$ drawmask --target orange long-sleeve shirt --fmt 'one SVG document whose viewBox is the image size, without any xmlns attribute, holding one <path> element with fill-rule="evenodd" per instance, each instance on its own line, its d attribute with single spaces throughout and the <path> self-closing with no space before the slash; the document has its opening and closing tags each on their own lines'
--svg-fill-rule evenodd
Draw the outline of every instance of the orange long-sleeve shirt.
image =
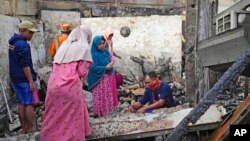
<svg viewBox="0 0 250 141">
<path fill-rule="evenodd" d="M 53 58 L 56 53 L 56 39 L 54 39 L 51 44 L 49 48 L 48 49 L 49 54 L 50 54 Z M 66 34 L 60 34 L 62 35 L 58 36 L 58 48 L 62 43 L 63 41 L 67 39 L 68 35 Z"/>
</svg>

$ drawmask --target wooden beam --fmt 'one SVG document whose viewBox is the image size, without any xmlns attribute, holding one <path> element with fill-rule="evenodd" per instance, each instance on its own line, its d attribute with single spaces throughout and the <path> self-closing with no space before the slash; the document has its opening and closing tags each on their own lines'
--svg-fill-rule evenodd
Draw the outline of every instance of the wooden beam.
<svg viewBox="0 0 250 141">
<path fill-rule="evenodd" d="M 215 101 L 217 99 L 218 95 L 222 94 L 222 90 L 223 91 L 229 87 L 232 82 L 233 81 L 244 71 L 246 66 L 250 63 L 250 46 L 248 46 L 247 49 L 237 60 L 222 76 L 215 84 L 205 95 L 200 101 L 201 101 L 178 125 L 168 137 L 165 141 L 180 141 L 187 134 L 188 130 L 188 124 L 190 123 L 195 124 L 197 121 L 208 109 Z"/>
<path fill-rule="evenodd" d="M 227 136 L 228 136 L 230 128 L 230 125 L 235 124 L 236 124 L 237 120 L 239 120 L 239 117 L 243 115 L 244 112 L 245 114 L 246 109 L 250 108 L 250 96 L 248 96 L 244 102 L 240 104 L 237 108 L 232 114 L 233 115 L 229 115 L 231 116 L 225 120 L 227 121 L 223 121 L 223 123 L 212 135 L 209 140 L 214 141 L 218 141 L 222 140 Z"/>
</svg>

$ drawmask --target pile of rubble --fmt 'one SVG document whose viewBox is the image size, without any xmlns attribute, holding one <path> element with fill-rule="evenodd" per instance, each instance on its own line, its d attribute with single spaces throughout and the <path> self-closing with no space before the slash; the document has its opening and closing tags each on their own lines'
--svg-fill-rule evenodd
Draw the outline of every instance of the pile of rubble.
<svg viewBox="0 0 250 141">
<path fill-rule="evenodd" d="M 244 76 L 239 76 L 235 81 L 231 82 L 231 84 L 228 89 L 227 89 L 220 94 L 218 95 L 216 103 L 220 104 L 221 105 L 225 108 L 227 112 L 231 112 L 233 110 L 242 102 L 243 102 L 248 95 L 248 87 L 249 89 L 248 83 L 248 79 Z"/>
<path fill-rule="evenodd" d="M 119 122 L 123 121 L 123 122 L 134 121 L 129 124 L 133 124 L 134 129 L 130 128 L 126 129 L 127 132 L 132 132 L 137 130 L 136 125 L 141 128 L 145 124 L 141 117 L 148 118 L 144 115 L 135 114 L 129 113 L 124 113 L 124 109 L 136 101 L 143 95 L 145 90 L 144 79 L 143 79 L 146 73 L 144 71 L 143 60 L 135 57 L 130 58 L 139 64 L 142 68 L 142 77 L 137 77 L 131 72 L 131 76 L 124 76 L 124 84 L 118 88 L 119 102 L 119 106 L 113 114 L 106 118 L 93 118 L 92 95 L 90 91 L 84 90 L 83 91 L 84 96 L 86 100 L 89 112 L 91 118 L 91 122 L 96 137 L 100 137 L 96 133 L 99 131 L 95 130 L 103 122 L 107 122 L 112 119 L 113 124 L 115 123 L 114 120 Z M 178 111 L 182 109 L 185 104 L 187 109 L 189 106 L 188 101 L 186 101 L 185 90 L 185 77 L 181 78 L 177 73 L 173 64 L 170 58 L 167 60 L 161 60 L 162 63 L 158 63 L 155 69 L 160 78 L 167 77 L 163 75 L 167 75 L 168 81 L 173 91 L 174 97 L 177 103 L 181 108 L 173 108 Z M 230 112 L 235 108 L 245 99 L 246 95 L 246 91 L 248 91 L 248 83 L 245 77 L 239 76 L 237 81 L 233 82 L 229 89 L 222 92 L 223 94 L 218 95 L 216 104 L 223 106 L 226 110 L 226 112 Z M 14 121 L 9 124 L 9 129 L 6 133 L 6 137 L 16 136 L 17 134 L 19 140 L 23 138 L 31 138 L 28 140 L 36 140 L 38 137 L 38 132 L 33 135 L 19 135 L 20 125 L 17 114 L 17 101 L 13 100 L 10 105 L 11 111 Z M 40 90 L 41 94 L 46 92 L 46 86 L 51 69 L 51 66 L 46 66 L 39 69 L 38 72 L 40 79 L 41 85 Z M 40 103 L 42 104 L 36 106 L 36 131 L 39 131 L 41 127 L 41 113 L 44 107 L 44 103 Z M 165 114 L 167 109 L 153 110 L 153 114 L 163 110 Z M 121 127 L 121 131 L 113 133 L 116 135 L 123 131 Z M 103 137 L 109 135 L 106 131 L 102 133 L 107 133 Z M 136 119 L 140 119 L 140 122 L 136 121 Z M 109 124 L 104 128 L 107 129 Z M 169 109 L 172 113 L 177 111 L 172 111 Z M 155 116 L 154 119 L 158 119 Z M 7 113 L 5 108 L 6 111 L 2 113 Z"/>
</svg>

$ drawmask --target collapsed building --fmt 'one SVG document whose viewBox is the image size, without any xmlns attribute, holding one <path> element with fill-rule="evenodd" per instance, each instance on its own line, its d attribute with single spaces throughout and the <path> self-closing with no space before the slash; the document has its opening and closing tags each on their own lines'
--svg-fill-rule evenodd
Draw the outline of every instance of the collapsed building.
<svg viewBox="0 0 250 141">
<path fill-rule="evenodd" d="M 116 65 L 117 70 L 124 75 L 124 85 L 118 89 L 120 100 L 120 105 L 116 113 L 107 118 L 91 119 L 93 133 L 87 140 L 127 140 L 143 138 L 148 138 L 158 140 L 199 140 L 203 139 L 212 140 L 228 140 L 229 124 L 248 124 L 248 84 L 248 52 L 244 53 L 246 58 L 240 59 L 246 62 L 236 61 L 244 51 L 248 48 L 249 42 L 248 32 L 249 28 L 248 12 L 250 3 L 246 0 L 214 1 L 173 0 L 169 1 L 124 1 L 120 0 L 98 1 L 66 1 L 58 0 L 50 1 L 44 0 L 32 1 L 2 0 L 3 2 L 0 18 L 1 30 L 0 52 L 1 56 L 0 65 L 2 93 L 0 108 L 1 136 L 8 136 L 2 140 L 38 140 L 39 132 L 32 135 L 19 135 L 15 132 L 20 126 L 17 122 L 15 106 L 15 95 L 11 92 L 8 79 L 7 40 L 13 32 L 17 32 L 17 26 L 21 19 L 27 19 L 35 21 L 40 31 L 31 42 L 33 60 L 39 75 L 43 83 L 41 89 L 46 90 L 46 84 L 51 68 L 48 64 L 47 48 L 55 35 L 59 33 L 57 25 L 62 21 L 71 21 L 75 26 L 80 24 L 89 26 L 94 34 L 100 34 L 105 27 L 114 27 L 114 49 L 122 58 Z M 159 109 L 148 115 L 143 115 L 123 113 L 122 109 L 141 96 L 144 91 L 143 75 L 151 70 L 155 70 L 162 79 L 170 83 L 174 91 L 175 98 L 179 106 L 168 109 Z M 37 131 L 39 131 L 40 118 L 39 118 L 43 105 L 37 108 Z M 88 108 L 91 109 L 91 93 L 85 92 L 88 103 Z M 234 62 L 239 64 L 234 69 L 222 75 Z M 235 114 L 232 118 L 224 118 L 231 114 Z M 4 104 L 5 94 L 8 104 Z M 9 105 L 10 113 L 5 105 Z M 224 80 L 228 80 L 226 84 Z"/>
</svg>

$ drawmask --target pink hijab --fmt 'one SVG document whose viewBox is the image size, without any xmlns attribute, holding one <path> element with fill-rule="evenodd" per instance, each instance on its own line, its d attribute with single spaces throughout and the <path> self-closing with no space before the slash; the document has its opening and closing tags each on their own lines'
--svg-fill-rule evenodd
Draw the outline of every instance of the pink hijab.
<svg viewBox="0 0 250 141">
<path fill-rule="evenodd" d="M 108 45 L 108 49 L 111 54 L 112 54 L 113 50 L 112 52 L 112 39 L 108 39 L 109 35 L 113 34 L 113 30 L 112 32 L 111 28 L 106 28 L 103 33 L 104 38 L 105 38 Z"/>
</svg>

